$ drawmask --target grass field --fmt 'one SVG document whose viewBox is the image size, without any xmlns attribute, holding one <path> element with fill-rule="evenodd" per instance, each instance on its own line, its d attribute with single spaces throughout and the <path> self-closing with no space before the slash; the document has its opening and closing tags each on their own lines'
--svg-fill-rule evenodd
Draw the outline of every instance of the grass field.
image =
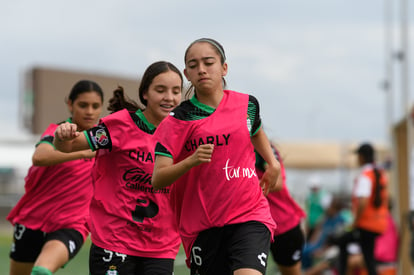
<svg viewBox="0 0 414 275">
<path fill-rule="evenodd" d="M 88 258 L 90 243 L 89 239 L 82 248 L 77 256 L 71 261 L 67 264 L 65 268 L 61 269 L 54 274 L 61 275 L 88 275 Z M 0 275 L 9 275 L 9 255 L 8 257 L 12 237 L 11 232 L 0 232 Z M 185 266 L 185 255 L 182 248 L 176 258 L 175 265 L 174 275 L 190 275 L 189 269 Z M 267 274 L 270 275 L 276 274 L 276 268 L 271 257 L 268 262 L 268 270 Z"/>
</svg>

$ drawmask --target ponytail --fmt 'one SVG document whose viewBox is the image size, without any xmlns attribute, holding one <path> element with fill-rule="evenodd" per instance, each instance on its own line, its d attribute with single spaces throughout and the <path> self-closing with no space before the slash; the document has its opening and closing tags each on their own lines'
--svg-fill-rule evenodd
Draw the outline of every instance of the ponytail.
<svg viewBox="0 0 414 275">
<path fill-rule="evenodd" d="M 113 113 L 123 109 L 126 109 L 131 112 L 136 112 L 139 108 L 140 110 L 139 104 L 134 101 L 130 99 L 124 95 L 124 90 L 122 86 L 118 86 L 118 88 L 113 92 L 113 96 L 109 101 L 109 105 L 107 109 Z"/>
<path fill-rule="evenodd" d="M 374 174 L 375 178 L 374 187 L 374 197 L 373 204 L 375 208 L 379 208 L 380 207 L 382 203 L 382 199 L 381 194 L 384 187 L 382 186 L 380 182 L 381 174 L 377 167 L 374 167 Z"/>
</svg>

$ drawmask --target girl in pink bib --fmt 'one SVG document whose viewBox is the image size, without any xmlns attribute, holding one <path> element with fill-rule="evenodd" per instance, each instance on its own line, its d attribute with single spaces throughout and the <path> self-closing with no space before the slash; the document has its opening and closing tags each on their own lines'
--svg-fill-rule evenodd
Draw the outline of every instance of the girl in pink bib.
<svg viewBox="0 0 414 275">
<path fill-rule="evenodd" d="M 92 246 L 90 252 L 89 267 L 91 275 L 110 274 L 128 275 L 132 274 L 155 275 L 173 274 L 174 260 L 178 252 L 181 241 L 170 205 L 170 187 L 156 190 L 151 186 L 151 180 L 154 162 L 155 141 L 153 135 L 157 125 L 181 102 L 182 77 L 180 72 L 171 62 L 159 61 L 149 66 L 142 77 L 139 90 L 140 101 L 146 108 L 142 111 L 135 102 L 125 99 L 121 86 L 115 91 L 109 108 L 113 113 L 101 119 L 98 126 L 87 130 L 82 133 L 77 132 L 75 125 L 67 123 L 60 126 L 56 132 L 60 139 L 54 143 L 59 150 L 74 151 L 87 148 L 97 151 L 96 162 L 93 172 L 94 191 L 90 207 L 90 222 Z"/>
<path fill-rule="evenodd" d="M 33 164 L 30 168 L 25 179 L 25 193 L 6 218 L 14 225 L 14 239 L 10 255 L 10 275 L 47 274 L 52 274 L 64 265 L 77 254 L 89 233 L 87 223 L 89 216 L 89 205 L 92 195 L 92 183 L 91 170 L 94 164 L 95 153 L 89 149 L 71 153 L 63 153 L 54 149 L 53 142 L 56 138 L 54 133 L 59 124 L 50 124 L 40 138 L 32 158 Z M 67 104 L 72 117 L 66 120 L 82 130 L 92 127 L 98 120 L 103 106 L 103 93 L 101 88 L 97 83 L 87 80 L 81 80 L 74 85 L 69 95 Z"/>
<path fill-rule="evenodd" d="M 258 103 L 254 96 L 223 89 L 223 78 L 227 73 L 224 50 L 218 42 L 212 39 L 203 38 L 193 42 L 187 49 L 185 56 L 185 75 L 194 88 L 194 96 L 177 107 L 159 126 L 155 134 L 158 141 L 155 154 L 156 158 L 152 181 L 153 186 L 158 190 L 171 186 L 171 200 L 176 220 L 192 274 L 265 274 L 269 248 L 276 226 L 272 218 L 268 203 L 263 193 L 262 187 L 267 192 L 281 187 L 279 179 L 280 166 L 273 154 L 268 140 L 261 126 Z M 269 165 L 260 183 L 255 170 L 255 149 L 260 153 Z"/>
</svg>

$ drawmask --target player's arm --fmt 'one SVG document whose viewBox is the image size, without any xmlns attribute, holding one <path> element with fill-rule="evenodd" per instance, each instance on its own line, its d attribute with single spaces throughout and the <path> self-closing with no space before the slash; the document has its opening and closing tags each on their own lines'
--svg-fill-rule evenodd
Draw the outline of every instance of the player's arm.
<svg viewBox="0 0 414 275">
<path fill-rule="evenodd" d="M 280 169 L 280 165 L 273 153 L 270 143 L 263 129 L 260 116 L 260 107 L 259 103 L 255 97 L 249 94 L 249 101 L 247 115 L 251 119 L 252 125 L 251 130 L 250 128 L 251 141 L 257 152 L 264 160 L 267 165 L 267 167 L 260 181 L 260 184 L 266 196 L 269 192 L 281 190 L 283 186 L 283 181 Z"/>
<path fill-rule="evenodd" d="M 255 149 L 261 156 L 265 161 L 267 163 L 267 167 L 264 174 L 260 181 L 260 184 L 265 191 L 266 196 L 269 192 L 281 190 L 283 186 L 282 185 L 282 178 L 280 169 L 280 164 L 275 157 L 269 141 L 262 127 L 258 128 L 260 129 L 250 138 Z"/>
<path fill-rule="evenodd" d="M 169 186 L 183 175 L 193 167 L 203 163 L 211 162 L 211 157 L 214 149 L 214 145 L 210 144 L 204 144 L 200 145 L 194 153 L 185 159 L 175 164 L 174 165 L 172 157 L 157 154 L 155 160 L 152 178 L 152 184 L 154 189 L 158 189 Z"/>
<path fill-rule="evenodd" d="M 80 151 L 71 153 L 67 153 L 61 152 L 55 149 L 52 144 L 45 142 L 39 144 L 36 149 L 32 157 L 32 161 L 33 165 L 38 166 L 49 166 L 73 160 L 84 158 L 93 158 L 96 154 L 90 150 Z"/>
<path fill-rule="evenodd" d="M 55 137 L 53 143 L 57 150 L 64 152 L 71 152 L 85 150 L 90 149 L 90 146 L 87 140 L 85 135 L 81 132 L 77 132 L 77 125 L 72 123 L 66 122 L 67 123 L 60 124 L 55 131 Z"/>
</svg>

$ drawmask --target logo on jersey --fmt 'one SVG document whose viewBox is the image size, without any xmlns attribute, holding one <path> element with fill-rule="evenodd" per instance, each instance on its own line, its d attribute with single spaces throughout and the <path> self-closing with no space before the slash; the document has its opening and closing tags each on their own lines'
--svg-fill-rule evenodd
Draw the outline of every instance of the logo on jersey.
<svg viewBox="0 0 414 275">
<path fill-rule="evenodd" d="M 245 167 L 247 168 L 239 167 L 237 167 L 229 164 L 230 160 L 231 159 L 228 159 L 224 168 L 222 169 L 225 170 L 226 178 L 229 182 L 232 178 L 251 178 L 257 176 L 256 171 L 254 168 Z"/>
<path fill-rule="evenodd" d="M 229 145 L 230 134 L 220 134 L 222 135 L 209 136 L 197 138 L 195 138 L 191 140 L 187 140 L 185 144 L 185 147 L 186 151 L 190 152 L 191 151 L 195 151 L 200 145 L 205 144 L 212 144 L 216 146 L 225 146 Z"/>
<path fill-rule="evenodd" d="M 137 204 L 134 211 L 130 213 L 132 213 L 132 217 L 134 221 L 142 223 L 144 220 L 144 218 L 152 218 L 156 216 L 159 212 L 159 208 L 157 204 L 150 200 L 146 200 L 138 199 L 136 200 Z"/>
<path fill-rule="evenodd" d="M 104 146 L 108 144 L 109 140 L 108 136 L 105 130 L 104 129 L 100 129 L 96 131 L 95 135 L 95 139 L 98 144 L 102 146 Z"/>
<path fill-rule="evenodd" d="M 116 269 L 117 267 L 113 265 L 111 265 L 105 274 L 106 275 L 118 275 L 118 273 Z"/>
<path fill-rule="evenodd" d="M 263 252 L 257 256 L 262 266 L 266 267 L 267 258 L 267 254 L 266 254 Z"/>
<path fill-rule="evenodd" d="M 69 243 L 69 250 L 71 254 L 75 252 L 74 251 L 76 250 L 76 245 L 74 241 L 70 240 Z"/>
<path fill-rule="evenodd" d="M 296 250 L 292 256 L 292 258 L 295 262 L 296 261 L 300 260 L 301 256 L 301 252 L 300 250 Z"/>
</svg>

